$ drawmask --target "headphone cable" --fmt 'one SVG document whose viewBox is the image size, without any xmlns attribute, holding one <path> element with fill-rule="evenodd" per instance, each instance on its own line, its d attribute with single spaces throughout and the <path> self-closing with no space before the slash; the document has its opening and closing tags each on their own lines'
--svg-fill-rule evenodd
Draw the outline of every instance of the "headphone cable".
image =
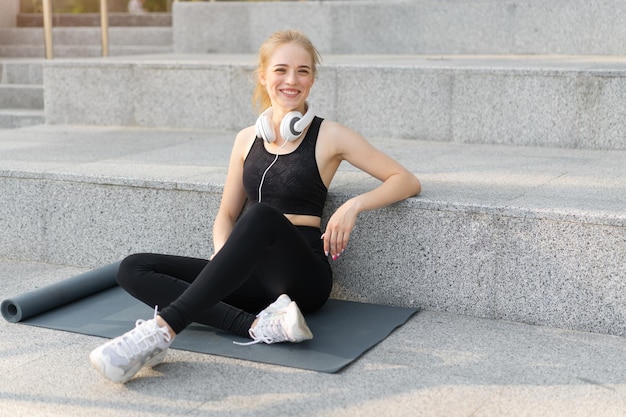
<svg viewBox="0 0 626 417">
<path fill-rule="evenodd" d="M 261 203 L 261 191 L 266 175 L 270 169 L 277 161 L 279 157 L 279 153 L 281 149 L 285 146 L 288 141 L 284 140 L 283 144 L 277 149 L 274 160 L 272 162 L 266 169 L 263 174 L 259 185 L 258 192 L 258 202 Z"/>
</svg>

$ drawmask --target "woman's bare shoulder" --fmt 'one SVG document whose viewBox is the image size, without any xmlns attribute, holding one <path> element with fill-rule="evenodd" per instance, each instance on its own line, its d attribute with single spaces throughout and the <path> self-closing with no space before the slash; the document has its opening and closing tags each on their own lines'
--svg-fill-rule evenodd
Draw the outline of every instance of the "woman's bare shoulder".
<svg viewBox="0 0 626 417">
<path fill-rule="evenodd" d="M 256 137 L 255 126 L 249 126 L 239 131 L 236 136 L 233 148 L 237 153 L 243 157 L 248 153 Z"/>
<path fill-rule="evenodd" d="M 325 119 L 320 128 L 320 132 L 319 137 L 325 145 L 333 148 L 338 151 L 342 152 L 344 147 L 366 145 L 367 143 L 366 139 L 357 131 L 339 122 Z"/>
<path fill-rule="evenodd" d="M 249 141 L 256 137 L 255 125 L 252 125 L 242 129 L 238 132 L 235 138 L 236 143 L 237 142 L 242 141 Z"/>
</svg>

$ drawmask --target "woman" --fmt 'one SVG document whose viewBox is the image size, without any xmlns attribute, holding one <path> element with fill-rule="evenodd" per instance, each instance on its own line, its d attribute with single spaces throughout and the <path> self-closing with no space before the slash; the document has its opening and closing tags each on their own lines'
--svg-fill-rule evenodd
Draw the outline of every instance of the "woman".
<svg viewBox="0 0 626 417">
<path fill-rule="evenodd" d="M 332 285 L 332 273 L 328 258 L 337 259 L 346 248 L 359 213 L 382 207 L 418 194 L 421 189 L 419 180 L 397 162 L 372 146 L 358 133 L 338 123 L 316 117 L 306 101 L 316 78 L 319 54 L 309 40 L 300 32 L 288 30 L 274 33 L 260 48 L 254 102 L 263 111 L 256 124 L 240 131 L 235 139 L 220 207 L 213 228 L 214 253 L 209 260 L 154 254 L 134 254 L 125 259 L 119 269 L 118 282 L 128 292 L 150 306 L 155 306 L 155 317 L 147 321 L 139 320 L 133 330 L 100 346 L 90 354 L 91 363 L 106 377 L 117 382 L 129 381 L 143 366 L 154 366 L 164 359 L 167 349 L 176 335 L 192 322 L 198 322 L 252 338 L 251 343 L 299 342 L 313 337 L 302 315 L 320 308 L 328 299 Z M 320 228 L 322 212 L 330 184 L 340 164 L 344 160 L 383 182 L 377 188 L 348 200 L 331 215 L 323 235 Z M 156 306 L 164 307 L 159 313 Z"/>
</svg>

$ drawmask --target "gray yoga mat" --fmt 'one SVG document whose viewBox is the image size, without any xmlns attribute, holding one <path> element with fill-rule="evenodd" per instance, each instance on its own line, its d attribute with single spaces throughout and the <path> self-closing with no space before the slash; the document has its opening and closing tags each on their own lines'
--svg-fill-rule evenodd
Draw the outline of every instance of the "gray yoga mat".
<svg viewBox="0 0 626 417">
<path fill-rule="evenodd" d="M 312 340 L 296 344 L 287 343 L 267 345 L 237 346 L 232 341 L 250 341 L 207 326 L 193 324 L 175 338 L 172 347 L 184 350 L 329 373 L 337 372 L 384 339 L 396 328 L 403 325 L 418 309 L 330 299 L 322 309 L 305 317 L 314 335 Z M 115 337 L 132 328 L 136 319 L 150 319 L 154 311 L 129 295 L 114 282 L 119 263 L 115 263 L 31 292 L 3 301 L 1 306 L 2 314 L 6 320 L 36 326 L 109 338 Z"/>
</svg>

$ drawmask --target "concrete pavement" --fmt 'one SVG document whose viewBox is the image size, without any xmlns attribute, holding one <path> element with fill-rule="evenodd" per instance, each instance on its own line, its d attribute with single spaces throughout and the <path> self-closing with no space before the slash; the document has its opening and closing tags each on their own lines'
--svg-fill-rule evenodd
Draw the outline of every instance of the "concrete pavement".
<svg viewBox="0 0 626 417">
<path fill-rule="evenodd" d="M 104 339 L 0 321 L 0 416 L 118 417 L 123 416 L 302 416 L 328 417 L 349 416 L 437 417 L 492 416 L 626 416 L 626 340 L 620 337 L 474 318 L 430 311 L 422 311 L 351 365 L 336 374 L 325 374 L 194 353 L 171 350 L 165 363 L 153 370 L 144 370 L 126 385 L 117 385 L 104 380 L 90 366 L 86 355 Z M 2 298 L 74 275 L 85 270 L 74 267 L 4 260 L 0 264 Z"/>
</svg>

